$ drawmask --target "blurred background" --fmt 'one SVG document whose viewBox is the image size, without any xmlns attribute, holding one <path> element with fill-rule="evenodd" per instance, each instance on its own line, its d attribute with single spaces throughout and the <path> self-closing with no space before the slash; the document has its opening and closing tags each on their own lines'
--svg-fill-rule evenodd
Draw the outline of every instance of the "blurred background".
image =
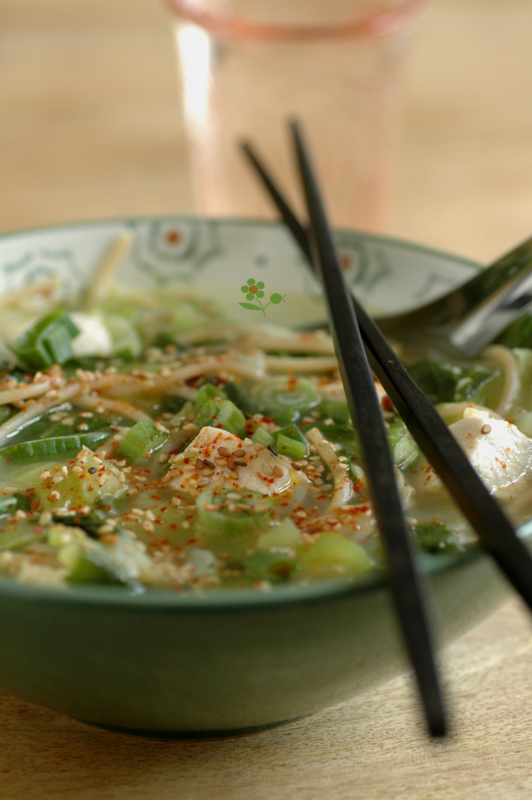
<svg viewBox="0 0 532 800">
<path fill-rule="evenodd" d="M 73 220 L 130 215 L 191 212 L 192 200 L 170 15 L 162 0 L 94 0 L 84 3 L 67 0 L 0 0 L 0 232 Z M 430 0 L 407 60 L 402 115 L 402 125 L 388 232 L 486 262 L 532 232 L 532 5 L 524 0 Z"/>
</svg>

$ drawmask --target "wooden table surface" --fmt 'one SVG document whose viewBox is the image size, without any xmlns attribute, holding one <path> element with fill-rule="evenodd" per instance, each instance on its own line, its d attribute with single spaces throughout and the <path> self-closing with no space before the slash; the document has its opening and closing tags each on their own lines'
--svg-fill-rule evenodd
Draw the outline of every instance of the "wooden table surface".
<svg viewBox="0 0 532 800">
<path fill-rule="evenodd" d="M 442 660 L 453 712 L 453 733 L 445 743 L 428 743 L 420 722 L 409 677 L 398 679 L 350 702 L 281 729 L 242 739 L 201 742 L 164 742 L 135 739 L 94 729 L 0 693 L 0 796 L 5 800 L 85 799 L 184 800 L 372 799 L 527 798 L 532 794 L 532 644 L 530 618 L 517 600 L 513 600 L 443 653 Z M 0 0 L 0 232 L 70 220 L 192 210 L 171 33 L 161 0 L 96 0 L 86 3 L 63 0 Z M 529 234 L 532 227 L 532 5 L 526 0 L 433 0 L 409 60 L 403 129 L 391 232 L 487 261 Z"/>
</svg>

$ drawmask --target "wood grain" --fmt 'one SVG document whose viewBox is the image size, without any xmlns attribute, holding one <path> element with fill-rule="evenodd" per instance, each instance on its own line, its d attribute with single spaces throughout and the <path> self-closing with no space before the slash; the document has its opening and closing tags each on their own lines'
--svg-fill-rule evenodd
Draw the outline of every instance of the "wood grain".
<svg viewBox="0 0 532 800">
<path fill-rule="evenodd" d="M 0 796 L 4 800 L 106 800 L 286 800 L 354 800 L 432 800 L 528 798 L 532 793 L 532 639 L 529 614 L 514 600 L 445 652 L 443 659 L 448 690 L 453 702 L 453 735 L 444 743 L 428 743 L 407 676 L 368 694 L 284 728 L 242 739 L 184 743 L 141 740 L 101 731 L 0 693 Z M 65 0 L 0 0 L 0 231 L 72 220 L 192 210 L 171 34 L 164 6 L 153 0 L 94 0 L 84 4 Z M 525 0 L 433 0 L 410 60 L 392 232 L 487 261 L 531 232 L 532 209 L 532 50 L 529 45 L 532 6 Z"/>
</svg>

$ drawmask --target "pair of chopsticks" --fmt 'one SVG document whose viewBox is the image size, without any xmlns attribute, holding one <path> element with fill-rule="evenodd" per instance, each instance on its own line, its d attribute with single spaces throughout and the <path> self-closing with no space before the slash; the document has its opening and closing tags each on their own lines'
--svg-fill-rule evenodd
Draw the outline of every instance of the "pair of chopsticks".
<svg viewBox="0 0 532 800">
<path fill-rule="evenodd" d="M 387 554 L 390 584 L 403 634 L 417 680 L 430 732 L 435 736 L 445 736 L 446 723 L 445 712 L 420 585 L 399 499 L 383 421 L 366 354 L 373 369 L 418 445 L 430 462 L 466 518 L 477 532 L 481 542 L 532 610 L 532 558 L 496 502 L 490 494 L 438 413 L 408 374 L 375 324 L 352 295 L 347 287 L 306 148 L 298 125 L 293 123 L 292 132 L 310 222 L 308 234 L 293 212 L 249 143 L 242 146 L 289 229 L 311 266 L 317 262 L 324 289 L 340 368 L 353 421 L 358 430 L 372 502 Z"/>
</svg>

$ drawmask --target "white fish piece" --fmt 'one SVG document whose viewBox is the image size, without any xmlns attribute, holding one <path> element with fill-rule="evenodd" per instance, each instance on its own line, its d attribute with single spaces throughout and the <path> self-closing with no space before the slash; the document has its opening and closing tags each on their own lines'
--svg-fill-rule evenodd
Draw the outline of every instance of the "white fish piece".
<svg viewBox="0 0 532 800">
<path fill-rule="evenodd" d="M 284 492 L 298 484 L 309 483 L 307 478 L 293 468 L 285 459 L 254 443 L 249 439 L 242 439 L 236 435 L 212 426 L 205 426 L 185 450 L 173 458 L 170 469 L 163 479 L 178 494 L 194 498 L 207 489 L 248 489 L 269 496 Z"/>
<path fill-rule="evenodd" d="M 72 349 L 76 357 L 91 356 L 97 356 L 106 357 L 112 355 L 113 349 L 113 344 L 111 335 L 108 329 L 104 323 L 98 316 L 79 312 L 71 312 L 70 316 L 72 320 L 81 332 L 72 341 Z"/>
<path fill-rule="evenodd" d="M 522 493 L 532 488 L 532 441 L 510 422 L 491 415 L 485 410 L 474 408 L 466 408 L 462 419 L 452 424 L 449 429 L 453 434 L 490 492 L 499 500 L 509 502 Z M 430 494 L 442 494 L 444 490 L 443 484 L 427 463 L 420 471 L 424 475 L 423 486 L 424 491 Z"/>
</svg>

